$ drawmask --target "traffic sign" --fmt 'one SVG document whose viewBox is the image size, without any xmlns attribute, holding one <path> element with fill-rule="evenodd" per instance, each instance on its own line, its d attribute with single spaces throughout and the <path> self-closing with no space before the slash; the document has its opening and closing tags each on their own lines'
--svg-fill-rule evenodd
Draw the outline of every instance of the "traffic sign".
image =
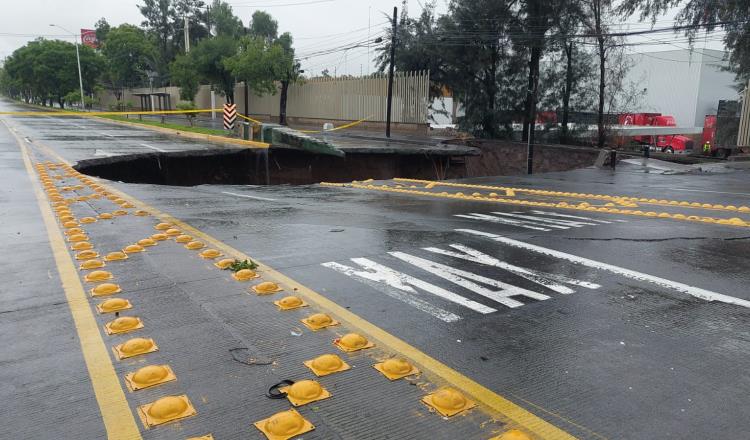
<svg viewBox="0 0 750 440">
<path fill-rule="evenodd" d="M 223 121 L 224 129 L 229 130 L 233 129 L 236 119 L 237 115 L 236 108 L 236 104 L 224 104 L 223 109 Z"/>
</svg>

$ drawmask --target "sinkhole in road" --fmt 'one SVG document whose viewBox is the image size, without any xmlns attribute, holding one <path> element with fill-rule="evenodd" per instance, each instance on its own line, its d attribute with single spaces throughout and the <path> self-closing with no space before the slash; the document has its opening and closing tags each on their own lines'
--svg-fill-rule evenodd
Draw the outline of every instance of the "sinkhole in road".
<svg viewBox="0 0 750 440">
<path fill-rule="evenodd" d="M 395 154 L 348 154 L 344 157 L 305 152 L 295 149 L 274 147 L 270 149 L 219 149 L 135 154 L 82 160 L 73 167 L 81 173 L 114 181 L 181 186 L 192 186 L 206 184 L 237 185 L 266 185 L 287 184 L 300 185 L 324 182 L 345 182 L 368 179 L 389 179 L 395 177 L 434 179 L 438 170 L 448 178 L 465 177 L 465 167 L 452 163 L 449 157 L 418 154 L 401 155 Z"/>
</svg>

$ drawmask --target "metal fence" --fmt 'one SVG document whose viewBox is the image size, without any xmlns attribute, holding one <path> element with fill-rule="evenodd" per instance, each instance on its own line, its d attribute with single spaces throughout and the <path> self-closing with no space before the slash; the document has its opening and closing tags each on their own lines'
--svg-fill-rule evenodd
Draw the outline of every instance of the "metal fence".
<svg viewBox="0 0 750 440">
<path fill-rule="evenodd" d="M 308 79 L 301 83 L 291 85 L 288 93 L 287 116 L 291 117 L 330 120 L 353 120 L 366 119 L 376 122 L 386 121 L 387 93 L 387 75 L 375 75 L 367 77 L 339 78 L 325 77 Z M 429 88 L 429 71 L 419 71 L 417 72 L 399 72 L 394 75 L 392 118 L 393 123 L 416 124 L 428 124 Z M 274 117 L 279 115 L 279 93 L 260 97 L 251 94 L 249 98 L 250 114 Z M 241 86 L 236 88 L 235 97 L 239 110 L 244 110 L 244 92 Z"/>
<path fill-rule="evenodd" d="M 750 79 L 744 91 L 742 109 L 740 119 L 739 131 L 737 141 L 737 145 L 742 146 L 750 146 Z"/>
</svg>

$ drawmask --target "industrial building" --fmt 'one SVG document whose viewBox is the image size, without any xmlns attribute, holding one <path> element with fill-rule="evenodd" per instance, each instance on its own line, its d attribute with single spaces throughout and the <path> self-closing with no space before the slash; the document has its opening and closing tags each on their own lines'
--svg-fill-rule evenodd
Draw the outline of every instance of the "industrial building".
<svg viewBox="0 0 750 440">
<path fill-rule="evenodd" d="M 674 116 L 679 127 L 703 127 L 705 115 L 716 114 L 719 100 L 737 100 L 738 96 L 733 73 L 723 70 L 728 64 L 723 51 L 696 48 L 691 51 L 687 49 L 631 54 L 629 58 L 632 67 L 628 72 L 626 81 L 636 84 L 642 84 L 644 93 L 638 106 L 638 112 L 656 112 Z"/>
</svg>

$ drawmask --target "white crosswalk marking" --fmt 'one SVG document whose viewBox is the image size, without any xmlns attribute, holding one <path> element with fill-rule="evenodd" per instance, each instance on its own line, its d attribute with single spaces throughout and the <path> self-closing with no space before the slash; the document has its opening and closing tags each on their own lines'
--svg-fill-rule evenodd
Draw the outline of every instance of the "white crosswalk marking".
<svg viewBox="0 0 750 440">
<path fill-rule="evenodd" d="M 479 294 L 506 306 L 512 308 L 518 307 L 525 304 L 512 298 L 515 296 L 523 296 L 538 300 L 545 300 L 550 298 L 549 296 L 515 286 L 496 280 L 448 266 L 401 252 L 390 252 L 391 255 L 465 288 L 475 293 Z M 490 290 L 476 283 L 480 283 L 500 289 L 501 290 Z"/>
<path fill-rule="evenodd" d="M 510 225 L 520 227 L 522 228 L 547 232 L 552 230 L 552 229 L 538 225 L 533 225 L 529 222 L 525 222 L 511 219 L 501 218 L 494 216 L 485 214 L 473 213 L 468 214 L 458 214 L 453 216 L 457 217 L 478 220 L 488 221 L 490 222 Z"/>
<path fill-rule="evenodd" d="M 573 228 L 580 228 L 588 226 L 600 226 L 604 224 L 611 224 L 612 221 L 600 220 L 582 216 L 569 215 L 553 212 L 537 210 L 532 210 L 530 213 L 518 211 L 510 212 L 493 212 L 489 214 L 474 213 L 453 215 L 456 217 L 514 226 L 521 228 L 547 232 L 555 230 L 565 230 Z M 621 220 L 613 220 L 616 221 L 625 221 Z"/>
<path fill-rule="evenodd" d="M 435 253 L 465 260 L 476 263 L 500 268 L 533 282 L 539 284 L 556 292 L 562 294 L 570 294 L 576 291 L 562 284 L 567 284 L 579 286 L 591 289 L 597 289 L 602 286 L 598 284 L 571 278 L 557 274 L 553 274 L 521 267 L 513 265 L 483 253 L 475 249 L 459 244 L 451 244 L 450 247 L 460 252 L 458 252 L 432 247 L 424 248 L 424 250 Z"/>
<path fill-rule="evenodd" d="M 750 308 L 750 301 L 692 286 L 647 274 L 578 256 L 508 238 L 500 235 L 469 229 L 456 229 L 455 231 L 485 238 L 514 247 L 545 255 L 595 269 L 604 270 L 622 276 L 636 280 L 650 283 L 679 292 L 688 294 L 695 297 L 709 301 L 718 301 Z"/>
<path fill-rule="evenodd" d="M 400 295 L 396 298 L 430 314 L 444 320 L 452 314 L 439 308 L 433 306 L 413 296 L 419 293 L 414 288 L 420 289 L 447 300 L 484 314 L 495 312 L 494 308 L 473 301 L 435 285 L 399 272 L 365 258 L 353 258 L 352 261 L 366 270 L 359 270 L 334 262 L 323 263 L 322 266 L 338 271 L 346 275 L 354 277 L 360 280 L 369 280 L 376 283 L 383 284 L 410 295 Z M 393 296 L 393 290 L 384 291 L 378 287 L 380 291 Z"/>
<path fill-rule="evenodd" d="M 536 210 L 531 210 L 532 213 L 558 217 L 576 219 L 590 221 L 605 224 L 610 224 L 613 222 L 604 220 L 572 215 L 546 211 Z"/>
</svg>

